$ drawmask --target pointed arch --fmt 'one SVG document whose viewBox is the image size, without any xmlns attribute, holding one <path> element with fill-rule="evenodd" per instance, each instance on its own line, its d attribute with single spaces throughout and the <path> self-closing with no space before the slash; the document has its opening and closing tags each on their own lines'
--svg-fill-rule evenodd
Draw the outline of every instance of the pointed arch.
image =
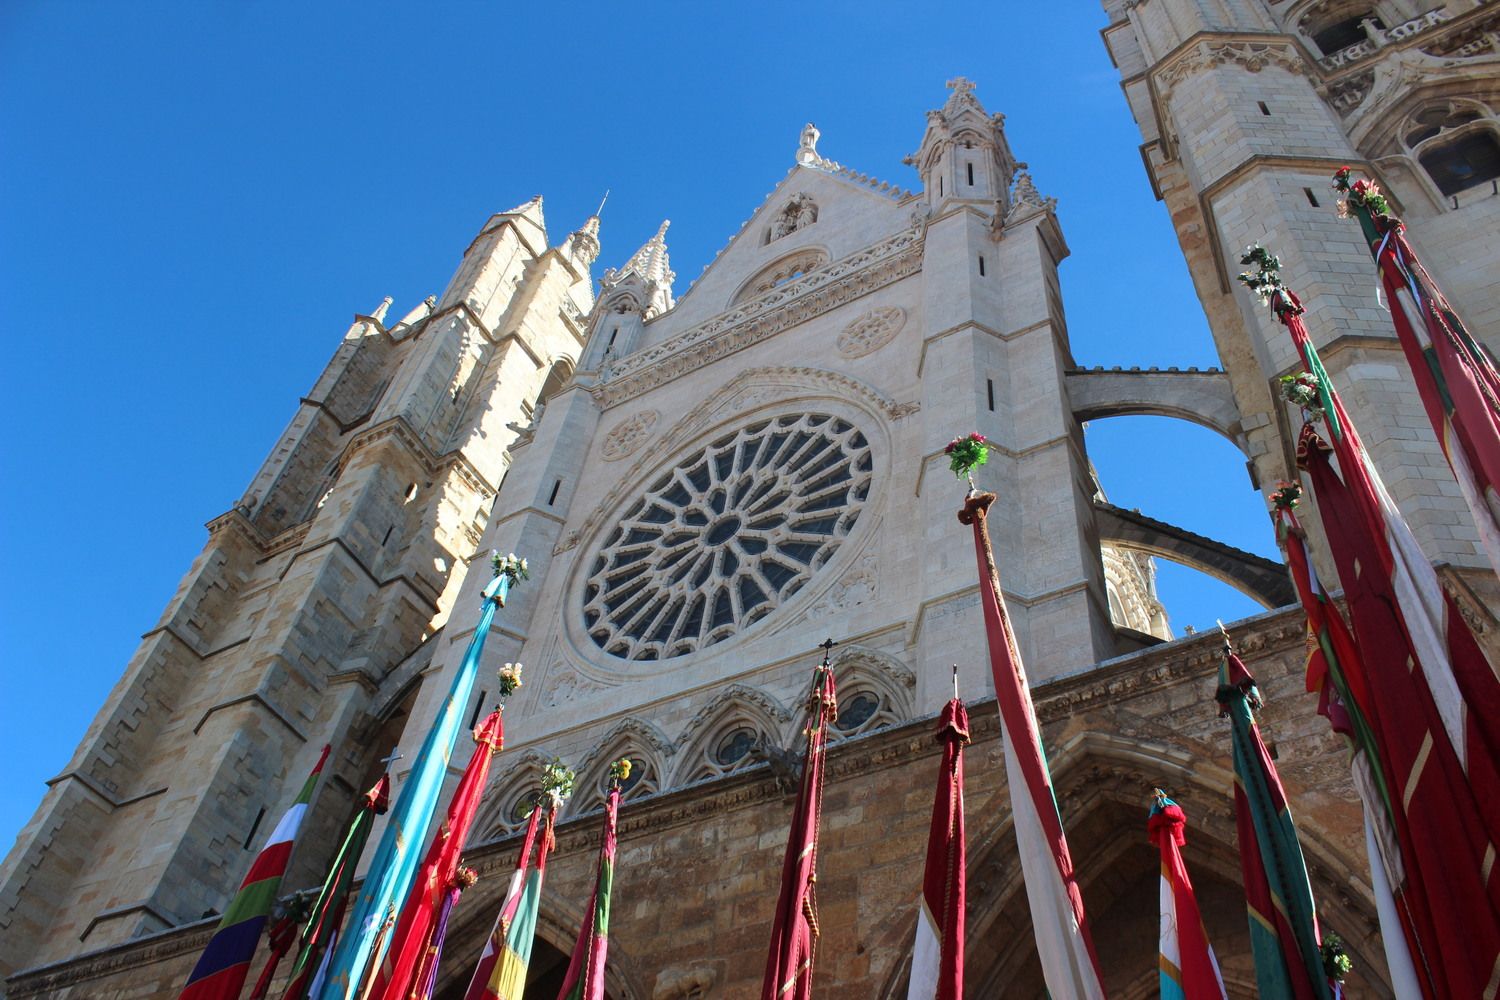
<svg viewBox="0 0 1500 1000">
<path fill-rule="evenodd" d="M 497 762 L 502 765 L 491 780 L 475 824 L 476 835 L 473 841 L 476 846 L 513 835 L 524 829 L 535 799 L 541 792 L 543 772 L 550 759 L 538 750 L 530 749 L 513 759 L 502 754 Z M 524 805 L 524 813 L 517 814 Z"/>
<path fill-rule="evenodd" d="M 578 780 L 573 797 L 565 812 L 566 817 L 572 818 L 602 807 L 606 795 L 609 765 L 620 757 L 628 757 L 633 763 L 632 779 L 622 791 L 622 801 L 628 801 L 654 795 L 665 787 L 668 759 L 675 754 L 676 747 L 657 725 L 634 717 L 627 717 L 619 722 L 604 735 L 578 767 Z"/>
<path fill-rule="evenodd" d="M 914 717 L 915 673 L 894 656 L 866 647 L 850 646 L 843 648 L 831 658 L 840 706 L 840 718 L 834 725 L 836 741 L 904 722 Z"/>
<path fill-rule="evenodd" d="M 741 683 L 731 685 L 704 706 L 687 725 L 678 740 L 679 758 L 669 787 L 677 787 L 729 773 L 754 764 L 757 760 L 749 751 L 755 741 L 781 746 L 785 728 L 793 719 L 792 713 L 776 699 L 762 689 Z M 744 733 L 747 739 L 735 739 Z"/>
</svg>

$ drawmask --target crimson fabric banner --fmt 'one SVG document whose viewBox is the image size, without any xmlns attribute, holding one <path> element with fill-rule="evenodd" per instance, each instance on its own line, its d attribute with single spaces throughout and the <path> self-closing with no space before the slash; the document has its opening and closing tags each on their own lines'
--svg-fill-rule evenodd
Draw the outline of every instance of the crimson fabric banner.
<svg viewBox="0 0 1500 1000">
<path fill-rule="evenodd" d="M 817 669 L 807 707 L 806 750 L 800 788 L 792 819 L 761 993 L 762 1000 L 810 1000 L 817 937 L 817 910 L 814 889 L 825 758 L 828 730 L 837 717 L 837 700 L 833 673 L 827 655 Z"/>
<path fill-rule="evenodd" d="M 964 703 L 956 697 L 947 703 L 940 717 L 937 737 L 943 748 L 931 821 L 922 893 L 920 897 L 907 1000 L 963 1000 L 966 873 L 963 748 L 970 740 L 969 721 Z"/>
</svg>

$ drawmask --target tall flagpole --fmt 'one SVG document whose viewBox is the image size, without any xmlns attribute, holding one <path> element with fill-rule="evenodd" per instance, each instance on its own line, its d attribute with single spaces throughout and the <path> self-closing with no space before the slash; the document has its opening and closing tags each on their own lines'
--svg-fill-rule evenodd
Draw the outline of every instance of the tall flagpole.
<svg viewBox="0 0 1500 1000">
<path fill-rule="evenodd" d="M 1003 599 L 996 562 L 987 527 L 987 511 L 997 496 L 973 487 L 972 471 L 988 459 L 989 442 L 978 432 L 951 442 L 947 450 L 954 473 L 968 478 L 971 487 L 957 519 L 972 529 L 978 567 L 980 597 L 1003 732 L 1007 782 L 1018 848 L 1042 970 L 1052 1000 L 1101 1000 L 1105 995 L 1090 935 L 1082 897 L 1063 827 L 1019 649 Z"/>
<path fill-rule="evenodd" d="M 414 879 L 419 858 L 447 773 L 448 765 L 472 692 L 484 644 L 499 608 L 504 606 L 512 585 L 528 576 L 525 560 L 494 555 L 495 576 L 482 593 L 483 603 L 476 629 L 435 720 L 413 762 L 412 769 L 401 788 L 344 933 L 333 954 L 318 1000 L 355 1000 L 362 995 L 365 983 L 373 979 L 388 943 L 388 930 Z"/>
</svg>

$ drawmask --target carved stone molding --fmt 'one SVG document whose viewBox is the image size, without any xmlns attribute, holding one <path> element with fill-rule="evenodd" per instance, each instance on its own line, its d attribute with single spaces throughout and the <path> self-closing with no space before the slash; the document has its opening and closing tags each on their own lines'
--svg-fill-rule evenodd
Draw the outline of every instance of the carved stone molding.
<svg viewBox="0 0 1500 1000">
<path fill-rule="evenodd" d="M 1237 65 L 1255 74 L 1271 66 L 1297 75 L 1310 75 L 1309 64 L 1290 39 L 1282 38 L 1266 40 L 1240 39 L 1205 40 L 1181 50 L 1176 56 L 1155 70 L 1154 77 L 1155 85 L 1165 101 L 1177 84 L 1196 73 L 1223 65 Z"/>
<path fill-rule="evenodd" d="M 617 461 L 629 456 L 644 444 L 660 415 L 658 411 L 652 409 L 639 412 L 630 417 L 610 431 L 606 437 L 601 450 L 601 457 L 606 461 Z"/>
<path fill-rule="evenodd" d="M 611 382 L 590 389 L 604 410 L 717 360 L 921 270 L 921 239 L 916 230 L 906 230 L 866 249 L 833 262 L 652 347 L 622 359 Z"/>
<path fill-rule="evenodd" d="M 882 306 L 864 313 L 847 324 L 837 337 L 836 347 L 840 356 L 849 359 L 859 358 L 870 354 L 891 342 L 905 325 L 905 312 L 897 306 Z"/>
<path fill-rule="evenodd" d="M 763 690 L 741 683 L 731 685 L 701 708 L 680 734 L 677 741 L 679 746 L 687 746 L 697 738 L 704 727 L 717 721 L 731 705 L 748 703 L 757 707 L 773 720 L 783 723 L 790 721 L 793 715 L 780 702 Z"/>
</svg>

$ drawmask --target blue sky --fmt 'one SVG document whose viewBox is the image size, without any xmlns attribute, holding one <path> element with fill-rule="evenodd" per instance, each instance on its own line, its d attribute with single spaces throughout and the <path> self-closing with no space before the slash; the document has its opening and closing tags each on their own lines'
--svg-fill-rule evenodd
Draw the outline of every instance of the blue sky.
<svg viewBox="0 0 1500 1000">
<path fill-rule="evenodd" d="M 10 428 L 0 453 L 0 624 L 4 630 L 6 766 L 0 770 L 0 841 L 8 846 L 70 754 L 206 538 L 202 525 L 236 500 L 356 313 L 394 296 L 393 316 L 441 289 L 485 217 L 541 192 L 555 237 L 577 226 L 609 188 L 599 268 L 619 263 L 669 217 L 672 261 L 684 289 L 789 168 L 803 122 L 817 122 L 824 155 L 906 188 L 917 181 L 900 159 L 919 144 L 926 111 L 943 103 L 947 78 L 970 76 L 988 110 L 1005 112 L 1009 139 L 1044 194 L 1054 195 L 1073 255 L 1061 270 L 1074 351 L 1081 364 L 1210 366 L 1218 361 L 1163 207 L 1152 198 L 1137 148 L 1140 141 L 1098 33 L 1105 19 L 1095 4 L 1012 5 L 750 4 L 163 3 L 9 1 L 0 5 L 0 295 L 5 305 Z M 1203 428 L 1153 417 L 1098 421 L 1087 432 L 1090 451 L 1113 501 L 1274 558 L 1270 526 L 1234 447 Z M 1197 573 L 1163 565 L 1159 586 L 1177 629 L 1256 612 L 1249 600 Z"/>
</svg>

